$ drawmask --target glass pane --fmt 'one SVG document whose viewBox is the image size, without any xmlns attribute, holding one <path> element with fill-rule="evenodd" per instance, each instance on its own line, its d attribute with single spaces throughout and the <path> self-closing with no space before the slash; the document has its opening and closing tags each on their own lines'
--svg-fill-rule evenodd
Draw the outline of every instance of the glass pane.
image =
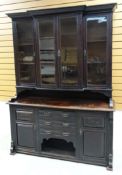
<svg viewBox="0 0 122 175">
<path fill-rule="evenodd" d="M 19 71 L 19 79 L 20 83 L 27 83 L 31 84 L 35 83 L 35 64 L 33 47 L 33 36 L 32 21 L 30 20 L 27 21 L 21 20 L 17 22 L 17 29 L 18 45 L 18 52 L 17 57 L 18 55 Z"/>
<path fill-rule="evenodd" d="M 48 85 L 56 84 L 55 83 L 55 51 L 55 46 L 54 23 L 54 19 L 52 18 L 46 18 L 44 19 L 40 19 L 39 22 L 39 32 L 40 40 L 39 38 L 40 50 L 40 72 L 41 84 Z"/>
<path fill-rule="evenodd" d="M 106 56 L 107 38 L 107 18 L 102 16 L 103 17 L 99 17 L 95 16 L 97 17 L 91 17 L 87 18 L 87 45 L 88 55 L 87 62 L 88 68 L 87 66 L 88 72 L 87 83 L 93 85 L 102 85 L 106 84 L 106 62 L 107 56 Z"/>
<path fill-rule="evenodd" d="M 29 44 L 27 43 L 31 44 L 30 43 L 32 44 L 33 40 L 33 36 L 32 21 L 30 20 L 29 19 L 27 23 L 27 19 L 26 21 L 22 20 L 21 20 L 17 22 L 17 31 L 18 39 L 18 43 L 25 44 Z"/>
<path fill-rule="evenodd" d="M 24 63 L 26 64 L 20 64 L 20 81 L 24 83 L 30 83 L 34 82 L 35 78 L 35 76 L 33 75 L 35 75 L 33 71 L 34 69 L 34 64 L 32 64 L 34 63 L 30 64 L 26 63 L 28 64 Z"/>
<path fill-rule="evenodd" d="M 40 60 L 43 61 L 55 61 L 55 52 L 53 51 L 40 51 Z"/>
<path fill-rule="evenodd" d="M 54 48 L 54 38 L 49 37 L 51 38 L 46 37 L 44 38 L 40 38 L 40 49 L 43 50 L 53 50 Z"/>
<path fill-rule="evenodd" d="M 25 46 L 21 45 L 20 47 L 19 45 L 18 55 L 19 61 L 22 62 L 33 62 L 34 61 L 33 52 L 33 47 L 28 45 Z"/>
<path fill-rule="evenodd" d="M 41 64 L 41 73 L 42 83 L 45 84 L 51 84 L 55 83 L 55 65 L 47 64 Z"/>
<path fill-rule="evenodd" d="M 78 83 L 78 67 L 77 50 L 77 30 L 76 17 L 70 17 L 66 18 L 62 18 L 60 19 L 61 35 L 61 83 L 64 85 L 77 85 Z"/>
</svg>

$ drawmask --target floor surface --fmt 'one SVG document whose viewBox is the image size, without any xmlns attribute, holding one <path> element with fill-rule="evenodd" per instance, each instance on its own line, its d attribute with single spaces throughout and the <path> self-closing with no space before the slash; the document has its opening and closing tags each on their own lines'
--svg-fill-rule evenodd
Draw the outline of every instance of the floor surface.
<svg viewBox="0 0 122 175">
<path fill-rule="evenodd" d="M 105 167 L 96 166 L 79 163 L 77 163 L 66 161 L 52 159 L 33 156 L 26 155 L 22 154 L 16 154 L 13 156 L 9 154 L 10 152 L 10 124 L 9 113 L 9 109 L 8 105 L 2 102 L 0 102 L 0 115 L 1 119 L 0 126 L 0 175 L 52 175 L 122 175 L 122 112 L 118 111 L 114 112 L 114 139 L 113 141 L 114 145 L 113 150 L 114 154 L 113 171 L 107 171 Z"/>
</svg>

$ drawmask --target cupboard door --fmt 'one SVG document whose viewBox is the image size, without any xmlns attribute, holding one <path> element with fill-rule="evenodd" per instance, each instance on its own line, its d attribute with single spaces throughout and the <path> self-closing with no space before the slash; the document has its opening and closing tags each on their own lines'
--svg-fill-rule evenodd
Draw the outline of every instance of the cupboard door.
<svg viewBox="0 0 122 175">
<path fill-rule="evenodd" d="M 100 157 L 104 157 L 105 155 L 105 136 L 104 132 L 96 131 L 84 131 L 83 140 L 83 146 L 84 144 L 83 149 L 84 147 L 83 151 L 83 154 L 86 156 Z"/>
<path fill-rule="evenodd" d="M 79 81 L 78 77 L 79 79 L 78 61 L 78 35 L 77 20 L 77 16 L 68 15 L 66 16 L 60 16 L 59 19 L 59 26 L 60 44 L 60 50 L 58 50 L 60 58 L 60 66 L 61 82 L 60 82 L 62 87 L 69 87 L 73 88 L 78 87 Z"/>
<path fill-rule="evenodd" d="M 93 15 L 86 17 L 86 40 L 87 58 L 87 86 L 106 86 L 107 82 L 107 63 L 109 58 L 108 53 L 108 24 L 108 20 L 107 16 Z"/>
<path fill-rule="evenodd" d="M 34 51 L 33 34 L 32 20 L 30 19 L 26 20 L 22 19 L 16 22 L 16 27 L 17 43 L 15 43 L 17 47 L 16 46 L 16 50 L 17 68 L 15 68 L 19 70 L 17 70 L 18 76 L 18 83 L 21 84 L 28 84 L 30 85 L 35 84 L 35 62 Z"/>
<path fill-rule="evenodd" d="M 39 45 L 40 63 L 40 78 L 41 86 L 49 87 L 50 86 L 55 86 L 56 84 L 56 54 L 55 37 L 55 22 L 54 17 L 50 17 L 46 18 L 41 18 L 38 20 L 39 34 Z"/>
<path fill-rule="evenodd" d="M 18 146 L 27 147 L 33 148 L 34 146 L 34 126 L 33 124 L 25 123 L 17 123 L 17 138 Z"/>
</svg>

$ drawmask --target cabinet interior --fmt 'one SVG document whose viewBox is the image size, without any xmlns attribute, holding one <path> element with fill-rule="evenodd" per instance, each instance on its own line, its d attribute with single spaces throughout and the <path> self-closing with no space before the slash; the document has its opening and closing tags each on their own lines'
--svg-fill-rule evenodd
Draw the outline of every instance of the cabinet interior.
<svg viewBox="0 0 122 175">
<path fill-rule="evenodd" d="M 59 139 L 54 138 L 50 138 L 48 139 L 43 139 L 43 141 L 41 145 L 41 150 L 48 153 L 61 154 L 62 156 L 62 154 L 64 155 L 75 156 L 75 149 L 72 142 L 68 142 L 67 140 L 61 139 L 57 138 Z"/>
</svg>

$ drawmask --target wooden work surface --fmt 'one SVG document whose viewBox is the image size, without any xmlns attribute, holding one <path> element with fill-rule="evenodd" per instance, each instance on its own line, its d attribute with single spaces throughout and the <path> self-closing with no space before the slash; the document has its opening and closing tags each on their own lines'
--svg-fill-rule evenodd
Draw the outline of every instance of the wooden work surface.
<svg viewBox="0 0 122 175">
<path fill-rule="evenodd" d="M 48 108 L 53 108 L 64 109 L 68 109 L 85 110 L 90 110 L 107 111 L 113 111 L 113 108 L 110 108 L 108 103 L 104 101 L 100 100 L 86 100 L 82 99 L 84 100 L 74 99 L 64 99 L 52 98 L 48 98 L 32 97 L 26 97 L 18 99 L 13 102 L 11 102 L 8 104 L 19 105 L 32 106 Z"/>
</svg>

